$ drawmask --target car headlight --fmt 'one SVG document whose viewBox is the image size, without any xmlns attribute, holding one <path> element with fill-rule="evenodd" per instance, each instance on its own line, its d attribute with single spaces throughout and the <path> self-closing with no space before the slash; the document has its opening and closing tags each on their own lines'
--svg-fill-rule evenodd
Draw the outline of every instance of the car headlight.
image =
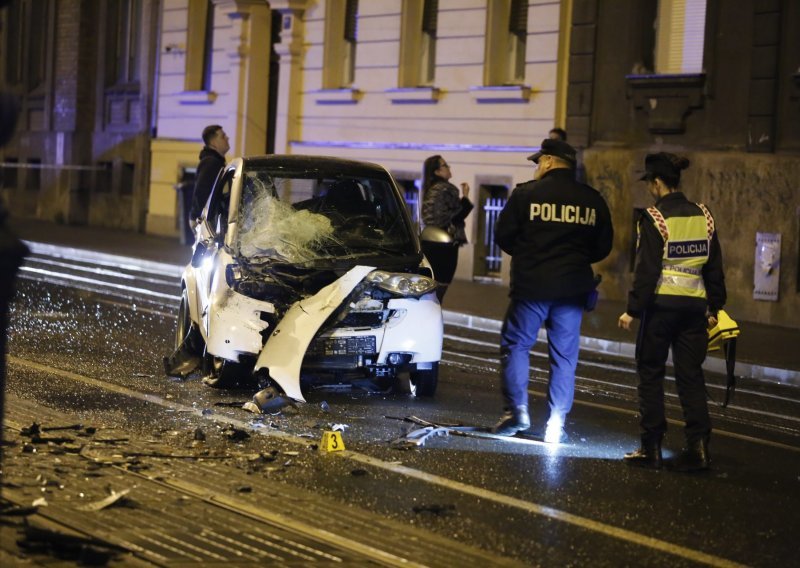
<svg viewBox="0 0 800 568">
<path fill-rule="evenodd" d="M 425 276 L 415 274 L 393 273 L 377 270 L 370 273 L 366 276 L 366 281 L 375 285 L 381 289 L 401 296 L 410 297 L 419 297 L 436 289 L 436 282 L 432 279 Z"/>
</svg>

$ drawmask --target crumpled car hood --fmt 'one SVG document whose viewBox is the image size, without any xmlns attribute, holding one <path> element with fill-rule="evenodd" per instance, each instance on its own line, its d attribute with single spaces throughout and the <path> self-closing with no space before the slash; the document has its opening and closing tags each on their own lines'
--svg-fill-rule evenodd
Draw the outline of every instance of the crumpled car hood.
<svg viewBox="0 0 800 568">
<path fill-rule="evenodd" d="M 305 401 L 300 388 L 300 370 L 304 355 L 315 335 L 328 318 L 344 301 L 353 290 L 374 267 L 358 265 L 349 271 L 339 279 L 320 290 L 317 294 L 296 302 L 291 306 L 275 328 L 258 357 L 254 370 L 268 369 L 270 377 L 282 387 L 287 397 L 300 401 Z"/>
</svg>

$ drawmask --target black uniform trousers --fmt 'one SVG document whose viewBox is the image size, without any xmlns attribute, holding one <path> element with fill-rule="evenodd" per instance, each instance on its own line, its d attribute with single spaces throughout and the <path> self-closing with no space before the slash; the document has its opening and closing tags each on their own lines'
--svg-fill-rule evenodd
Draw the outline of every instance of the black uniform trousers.
<svg viewBox="0 0 800 568">
<path fill-rule="evenodd" d="M 664 405 L 664 380 L 666 363 L 670 346 L 672 350 L 677 392 L 682 406 L 685 423 L 685 433 L 688 444 L 708 437 L 711 429 L 702 364 L 706 356 L 708 340 L 707 319 L 704 314 L 692 311 L 662 310 L 655 308 L 646 311 L 642 319 L 637 340 L 637 368 L 640 382 L 638 387 L 643 441 L 660 441 L 667 428 Z"/>
<path fill-rule="evenodd" d="M 452 243 L 443 243 L 427 241 L 422 240 L 421 245 L 422 251 L 430 263 L 434 273 L 434 276 L 438 284 L 436 292 L 439 302 L 441 303 L 449 285 L 452 281 L 457 267 L 458 255 L 458 246 Z"/>
</svg>

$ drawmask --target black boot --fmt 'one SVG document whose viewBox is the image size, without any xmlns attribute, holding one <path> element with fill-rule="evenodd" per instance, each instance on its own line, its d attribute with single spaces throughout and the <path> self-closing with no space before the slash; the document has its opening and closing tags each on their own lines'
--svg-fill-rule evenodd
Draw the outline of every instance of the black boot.
<svg viewBox="0 0 800 568">
<path fill-rule="evenodd" d="M 662 465 L 661 437 L 654 439 L 647 439 L 643 438 L 640 448 L 632 452 L 625 454 L 623 459 L 628 464 L 634 466 L 652 469 L 660 469 Z"/>
<path fill-rule="evenodd" d="M 687 449 L 683 450 L 675 461 L 673 469 L 676 471 L 688 473 L 706 470 L 710 468 L 710 458 L 708 450 L 708 438 L 702 438 L 689 443 Z"/>
<path fill-rule="evenodd" d="M 518 405 L 506 411 L 492 431 L 495 434 L 502 436 L 514 436 L 517 432 L 530 429 L 530 420 L 528 412 L 528 407 L 525 405 Z"/>
</svg>

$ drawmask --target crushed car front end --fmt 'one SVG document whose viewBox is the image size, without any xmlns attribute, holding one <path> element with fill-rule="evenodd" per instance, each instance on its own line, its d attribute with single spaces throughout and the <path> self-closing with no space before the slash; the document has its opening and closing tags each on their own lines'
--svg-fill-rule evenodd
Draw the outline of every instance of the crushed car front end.
<svg viewBox="0 0 800 568">
<path fill-rule="evenodd" d="M 225 207 L 216 207 L 225 219 L 212 228 L 215 205 L 209 201 L 206 218 L 210 234 L 201 258 L 192 262 L 184 279 L 191 318 L 203 339 L 206 368 L 219 373 L 227 367 L 238 375 L 249 374 L 262 382 L 273 383 L 290 399 L 302 401 L 301 378 L 306 385 L 369 378 L 383 385 L 406 385 L 406 389 L 421 395 L 435 393 L 442 341 L 442 315 L 435 288 L 401 196 L 391 176 L 380 166 L 331 158 L 274 156 L 242 159 L 230 166 L 231 176 L 218 179 Z"/>
</svg>

